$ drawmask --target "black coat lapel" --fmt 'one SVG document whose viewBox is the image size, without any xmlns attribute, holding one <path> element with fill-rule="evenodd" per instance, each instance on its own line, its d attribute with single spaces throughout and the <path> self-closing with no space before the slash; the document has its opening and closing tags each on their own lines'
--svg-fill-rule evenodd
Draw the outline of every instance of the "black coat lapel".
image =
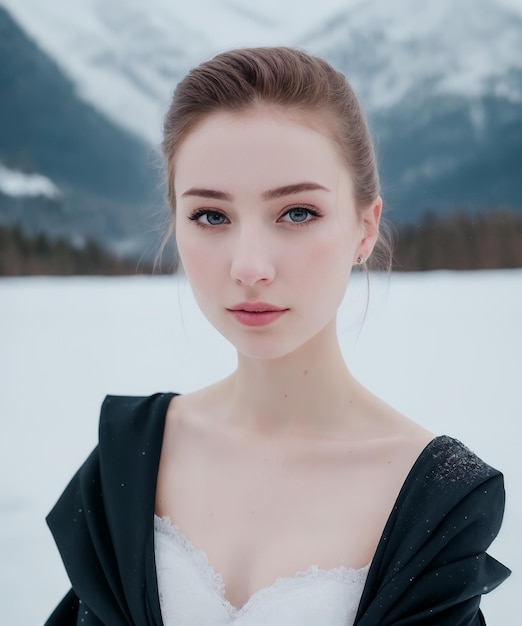
<svg viewBox="0 0 522 626">
<path fill-rule="evenodd" d="M 98 620 L 89 622 L 86 616 L 93 615 L 105 625 L 142 624 L 162 626 L 155 569 L 153 526 L 156 484 L 166 412 L 173 394 L 157 394 L 148 398 L 107 396 L 101 411 L 99 445 L 76 474 L 47 518 L 48 523 L 59 549 L 76 596 L 83 599 L 78 611 L 84 613 L 85 623 L 99 624 Z"/>
<path fill-rule="evenodd" d="M 436 438 L 424 449 L 411 470 L 401 490 L 380 541 L 368 575 L 355 624 L 361 626 L 411 625 L 416 626 L 477 626 L 484 622 L 478 607 L 481 594 L 494 589 L 509 575 L 510 571 L 485 552 L 499 531 L 504 509 L 504 492 L 502 475 L 482 461 L 457 440 L 445 436 Z"/>
</svg>

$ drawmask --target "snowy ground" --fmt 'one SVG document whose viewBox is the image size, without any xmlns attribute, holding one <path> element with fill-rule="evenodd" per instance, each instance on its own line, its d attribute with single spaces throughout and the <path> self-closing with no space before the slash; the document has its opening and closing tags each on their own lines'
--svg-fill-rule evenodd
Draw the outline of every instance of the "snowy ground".
<svg viewBox="0 0 522 626">
<path fill-rule="evenodd" d="M 0 449 L 0 603 L 4 625 L 41 624 L 67 588 L 67 579 L 43 519 L 82 460 L 95 445 L 99 407 L 105 393 L 138 395 L 170 390 L 184 392 L 221 377 L 234 369 L 234 351 L 209 327 L 195 307 L 186 284 L 171 277 L 107 279 L 4 279 L 0 281 L 0 413 L 3 425 Z M 520 484 L 522 337 L 522 269 L 517 271 L 394 275 L 390 281 L 373 282 L 370 312 L 361 328 L 366 290 L 361 276 L 355 276 L 340 315 L 340 331 L 345 356 L 354 374 L 377 394 L 433 431 L 459 437 L 488 462 L 505 471 L 508 499 L 504 528 L 490 553 L 516 571 L 509 580 L 482 603 L 490 625 L 513 624 L 521 588 L 522 552 L 519 532 L 522 524 L 522 490 Z"/>
</svg>

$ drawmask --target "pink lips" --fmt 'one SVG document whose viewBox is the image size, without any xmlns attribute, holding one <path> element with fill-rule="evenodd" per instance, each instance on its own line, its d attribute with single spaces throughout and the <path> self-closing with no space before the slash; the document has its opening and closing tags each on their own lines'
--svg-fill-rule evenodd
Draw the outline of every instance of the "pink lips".
<svg viewBox="0 0 522 626">
<path fill-rule="evenodd" d="M 265 302 L 242 302 L 228 309 L 240 323 L 249 326 L 263 326 L 271 323 L 279 318 L 288 310 Z"/>
</svg>

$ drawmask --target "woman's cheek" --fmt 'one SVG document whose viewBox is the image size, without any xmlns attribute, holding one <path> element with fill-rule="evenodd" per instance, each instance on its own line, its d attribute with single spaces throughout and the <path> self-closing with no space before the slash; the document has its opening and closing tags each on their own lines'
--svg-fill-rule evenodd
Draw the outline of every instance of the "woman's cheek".
<svg viewBox="0 0 522 626">
<path fill-rule="evenodd" d="M 181 233 L 177 244 L 179 256 L 186 274 L 190 281 L 197 280 L 209 272 L 213 266 L 213 261 L 209 256 L 209 250 L 199 241 Z"/>
<path fill-rule="evenodd" d="M 341 270 L 347 266 L 351 266 L 351 251 L 352 247 L 348 241 L 336 233 L 323 238 L 315 243 L 310 249 L 307 258 L 311 266 L 318 268 L 323 266 L 329 269 L 329 274 L 333 270 Z"/>
</svg>

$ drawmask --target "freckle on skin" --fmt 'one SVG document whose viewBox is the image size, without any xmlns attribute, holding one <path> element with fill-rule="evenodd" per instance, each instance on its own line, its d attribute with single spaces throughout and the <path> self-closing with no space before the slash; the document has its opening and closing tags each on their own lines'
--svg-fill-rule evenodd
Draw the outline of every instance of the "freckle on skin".
<svg viewBox="0 0 522 626">
<path fill-rule="evenodd" d="M 308 370 L 304 370 L 304 373 L 303 371 L 304 376 L 307 376 L 308 374 Z"/>
<path fill-rule="evenodd" d="M 286 399 L 288 397 L 287 394 L 284 394 L 284 398 Z"/>
</svg>

